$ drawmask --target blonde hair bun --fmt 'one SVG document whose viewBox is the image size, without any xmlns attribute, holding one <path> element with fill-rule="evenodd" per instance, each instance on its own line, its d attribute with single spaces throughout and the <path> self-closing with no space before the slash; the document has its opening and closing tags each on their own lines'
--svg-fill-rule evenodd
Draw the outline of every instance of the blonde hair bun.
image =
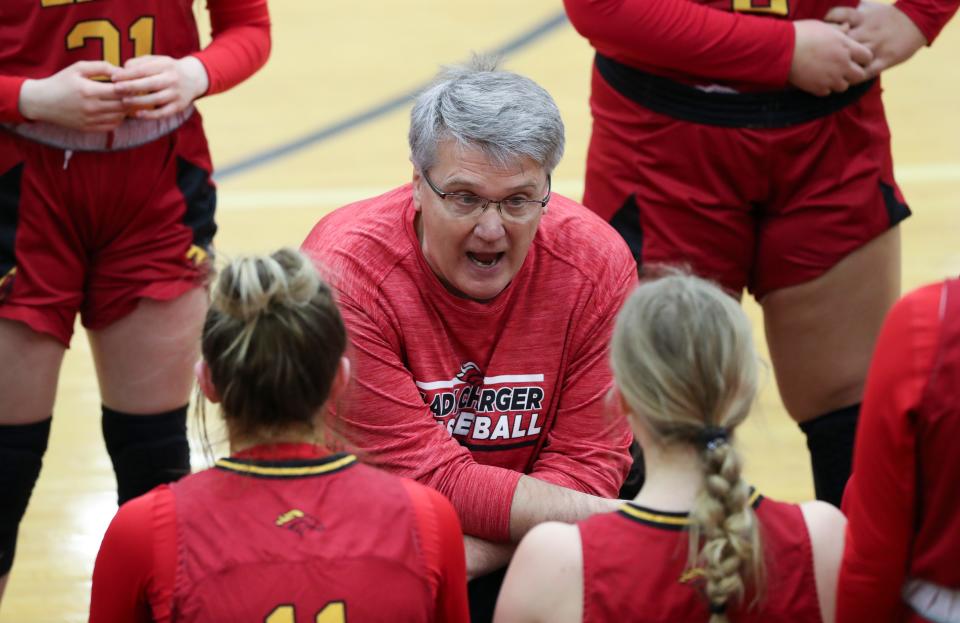
<svg viewBox="0 0 960 623">
<path fill-rule="evenodd" d="M 245 323 L 249 322 L 279 307 L 288 308 L 307 305 L 316 294 L 320 285 L 320 279 L 308 258 L 298 251 L 284 247 L 269 256 L 251 256 L 234 259 L 221 273 L 212 297 L 212 306 L 228 316 Z"/>
</svg>

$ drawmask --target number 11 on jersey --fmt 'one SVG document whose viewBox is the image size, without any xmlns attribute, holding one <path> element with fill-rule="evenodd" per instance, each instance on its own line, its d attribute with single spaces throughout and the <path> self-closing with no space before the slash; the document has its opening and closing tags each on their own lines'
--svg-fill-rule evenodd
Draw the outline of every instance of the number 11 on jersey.
<svg viewBox="0 0 960 623">
<path fill-rule="evenodd" d="M 322 610 L 315 616 L 315 623 L 346 623 L 346 607 L 344 601 L 334 601 L 326 604 Z M 265 619 L 263 623 L 296 623 L 295 610 L 293 605 L 280 605 L 270 612 Z"/>
</svg>

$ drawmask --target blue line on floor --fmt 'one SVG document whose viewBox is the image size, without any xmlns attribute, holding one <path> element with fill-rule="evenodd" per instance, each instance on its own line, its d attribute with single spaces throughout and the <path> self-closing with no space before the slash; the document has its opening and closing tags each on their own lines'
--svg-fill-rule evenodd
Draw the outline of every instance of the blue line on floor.
<svg viewBox="0 0 960 623">
<path fill-rule="evenodd" d="M 422 84 L 414 89 L 379 104 L 369 109 L 309 133 L 301 138 L 266 150 L 220 168 L 214 176 L 217 181 L 222 181 L 243 172 L 262 166 L 374 120 L 402 107 L 410 105 L 416 95 L 428 85 Z M 489 53 L 498 56 L 506 56 L 529 45 L 567 23 L 567 19 L 564 13 L 560 12 Z"/>
</svg>

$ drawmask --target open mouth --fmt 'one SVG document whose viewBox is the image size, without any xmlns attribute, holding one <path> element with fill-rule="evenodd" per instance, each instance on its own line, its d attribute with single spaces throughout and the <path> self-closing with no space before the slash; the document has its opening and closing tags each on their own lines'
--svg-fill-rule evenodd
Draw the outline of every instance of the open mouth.
<svg viewBox="0 0 960 623">
<path fill-rule="evenodd" d="M 497 253 L 477 253 L 468 251 L 466 254 L 469 259 L 476 265 L 483 268 L 490 268 L 496 265 L 506 253 L 501 252 Z"/>
</svg>

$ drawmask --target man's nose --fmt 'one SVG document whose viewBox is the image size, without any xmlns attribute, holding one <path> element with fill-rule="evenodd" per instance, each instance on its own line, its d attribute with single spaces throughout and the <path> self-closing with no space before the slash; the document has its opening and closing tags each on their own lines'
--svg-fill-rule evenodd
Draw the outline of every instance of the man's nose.
<svg viewBox="0 0 960 623">
<path fill-rule="evenodd" d="M 487 241 L 493 241 L 499 239 L 505 235 L 502 218 L 499 211 L 499 204 L 491 202 L 482 213 L 474 229 L 474 233 L 480 238 Z"/>
</svg>

